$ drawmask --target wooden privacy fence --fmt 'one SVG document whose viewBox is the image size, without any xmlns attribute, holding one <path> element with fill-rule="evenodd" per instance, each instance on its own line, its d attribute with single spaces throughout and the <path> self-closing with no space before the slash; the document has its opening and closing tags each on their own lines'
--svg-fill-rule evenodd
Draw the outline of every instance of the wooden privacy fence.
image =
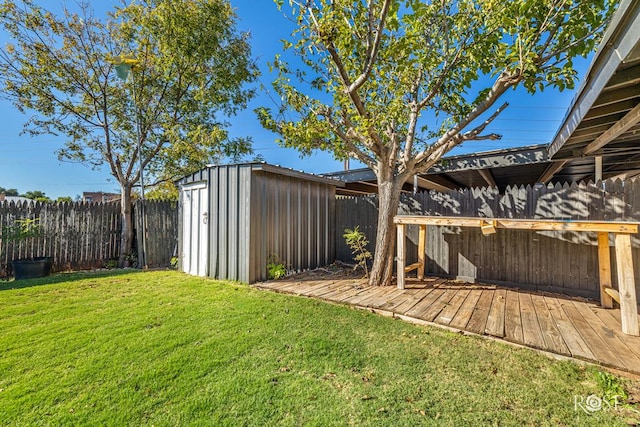
<svg viewBox="0 0 640 427">
<path fill-rule="evenodd" d="M 25 219 L 37 219 L 41 228 L 41 235 L 16 242 L 8 241 L 0 236 L 0 277 L 11 272 L 10 264 L 13 259 L 46 256 L 53 257 L 53 271 L 89 269 L 104 267 L 110 261 L 118 259 L 120 251 L 120 234 L 122 228 L 119 203 L 98 203 L 76 202 L 50 203 L 35 202 L 13 203 L 0 203 L 0 231 L 3 227 L 14 225 L 16 220 Z M 177 204 L 172 202 L 152 202 L 146 201 L 147 221 L 147 258 L 149 267 L 169 266 L 177 241 Z M 134 219 L 139 208 L 139 202 L 134 208 Z"/>
<path fill-rule="evenodd" d="M 484 236 L 480 229 L 445 226 L 429 226 L 426 244 L 426 273 L 475 281 L 483 281 L 595 298 L 599 297 L 598 243 L 596 233 L 580 233 L 568 231 L 539 231 L 534 233 L 523 230 L 500 229 L 497 233 Z M 501 193 L 495 188 L 468 189 L 446 193 L 432 191 L 403 196 L 398 213 L 406 215 L 453 216 L 534 219 L 610 221 L 640 221 L 640 180 L 617 181 L 543 186 L 510 187 Z M 336 207 L 337 258 L 347 262 L 352 261 L 352 256 L 342 237 L 343 230 L 359 225 L 371 242 L 369 250 L 373 250 L 376 234 L 377 200 L 375 196 L 360 197 L 342 197 L 337 200 Z M 407 245 L 407 264 L 416 262 L 418 230 L 408 230 Z M 632 239 L 635 276 L 640 278 L 640 240 L 635 234 Z M 615 255 L 612 251 L 613 276 L 616 277 Z M 636 290 L 640 294 L 640 287 L 636 282 Z"/>
<path fill-rule="evenodd" d="M 172 258 L 176 256 L 178 239 L 178 211 L 176 202 L 166 201 L 146 201 L 144 210 L 146 218 L 146 265 L 151 268 L 165 267 L 169 265 Z M 134 206 L 134 220 L 136 231 L 136 241 L 141 242 L 140 230 L 142 230 L 141 201 L 137 201 Z"/>
</svg>

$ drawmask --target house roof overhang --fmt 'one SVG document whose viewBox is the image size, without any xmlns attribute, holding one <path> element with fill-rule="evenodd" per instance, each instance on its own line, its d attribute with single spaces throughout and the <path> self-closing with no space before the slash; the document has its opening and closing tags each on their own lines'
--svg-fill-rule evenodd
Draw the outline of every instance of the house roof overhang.
<svg viewBox="0 0 640 427">
<path fill-rule="evenodd" d="M 535 178 L 542 174 L 549 165 L 547 154 L 547 144 L 532 146 L 445 157 L 425 173 L 419 174 L 405 183 L 405 191 L 424 190 L 448 191 L 459 188 L 480 187 L 489 186 L 503 188 L 509 186 L 535 183 Z M 339 194 L 365 194 L 377 192 L 376 178 L 375 174 L 370 168 L 364 168 L 323 174 L 325 176 L 345 182 L 345 188 L 337 190 Z"/>
<path fill-rule="evenodd" d="M 598 51 L 569 109 L 559 130 L 549 146 L 548 155 L 550 160 L 561 166 L 555 173 L 573 175 L 577 180 L 593 178 L 594 157 L 601 157 L 603 162 L 603 178 L 618 177 L 625 178 L 640 174 L 640 1 L 623 0 L 616 11 L 599 47 Z"/>
</svg>

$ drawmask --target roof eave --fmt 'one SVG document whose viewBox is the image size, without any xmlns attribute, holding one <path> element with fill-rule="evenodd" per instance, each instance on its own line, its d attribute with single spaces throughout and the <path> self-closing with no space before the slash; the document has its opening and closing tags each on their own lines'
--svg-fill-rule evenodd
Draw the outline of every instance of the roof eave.
<svg viewBox="0 0 640 427">
<path fill-rule="evenodd" d="M 610 79 L 637 44 L 640 36 L 637 31 L 621 31 L 623 26 L 629 29 L 640 28 L 640 3 L 632 0 L 623 0 L 618 9 L 614 14 L 596 54 L 562 124 L 548 148 L 549 158 L 553 158 L 575 131 Z"/>
</svg>

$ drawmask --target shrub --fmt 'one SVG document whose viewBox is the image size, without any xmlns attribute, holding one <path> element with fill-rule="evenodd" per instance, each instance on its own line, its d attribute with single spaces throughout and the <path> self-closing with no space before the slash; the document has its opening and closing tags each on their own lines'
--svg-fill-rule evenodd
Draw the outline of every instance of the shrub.
<svg viewBox="0 0 640 427">
<path fill-rule="evenodd" d="M 276 254 L 272 254 L 269 258 L 267 264 L 267 276 L 269 280 L 277 280 L 286 276 L 287 272 L 286 266 L 281 262 L 279 258 Z"/>
<path fill-rule="evenodd" d="M 350 248 L 356 262 L 354 269 L 361 265 L 365 271 L 365 277 L 368 277 L 368 271 L 367 260 L 372 258 L 372 253 L 366 249 L 369 242 L 365 234 L 359 230 L 359 226 L 356 226 L 353 230 L 345 229 L 343 236 L 345 239 L 347 244 Z"/>
</svg>

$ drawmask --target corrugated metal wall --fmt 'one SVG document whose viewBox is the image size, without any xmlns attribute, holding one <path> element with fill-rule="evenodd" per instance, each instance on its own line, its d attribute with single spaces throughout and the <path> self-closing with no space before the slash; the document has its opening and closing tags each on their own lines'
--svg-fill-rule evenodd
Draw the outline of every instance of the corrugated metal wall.
<svg viewBox="0 0 640 427">
<path fill-rule="evenodd" d="M 276 256 L 288 269 L 298 271 L 326 265 L 335 261 L 334 219 L 335 211 L 335 187 L 324 184 L 266 172 L 254 171 L 252 176 L 251 227 L 251 271 L 250 282 L 266 279 L 266 265 L 270 256 Z"/>
<path fill-rule="evenodd" d="M 250 211 L 251 180 L 252 170 L 251 165 L 234 165 L 214 167 L 210 168 L 209 178 L 210 202 L 210 214 L 209 276 L 214 278 L 249 282 L 251 276 L 249 260 L 249 239 L 251 224 Z"/>
<path fill-rule="evenodd" d="M 240 164 L 242 165 L 217 166 L 202 170 L 181 180 L 181 184 L 205 181 L 209 184 L 209 277 L 253 283 L 267 278 L 266 266 L 270 256 L 275 256 L 290 270 L 299 271 L 329 264 L 335 260 L 334 218 L 335 212 L 335 187 L 330 184 L 263 170 L 255 164 Z M 183 239 L 181 235 L 179 239 L 182 245 Z"/>
</svg>

